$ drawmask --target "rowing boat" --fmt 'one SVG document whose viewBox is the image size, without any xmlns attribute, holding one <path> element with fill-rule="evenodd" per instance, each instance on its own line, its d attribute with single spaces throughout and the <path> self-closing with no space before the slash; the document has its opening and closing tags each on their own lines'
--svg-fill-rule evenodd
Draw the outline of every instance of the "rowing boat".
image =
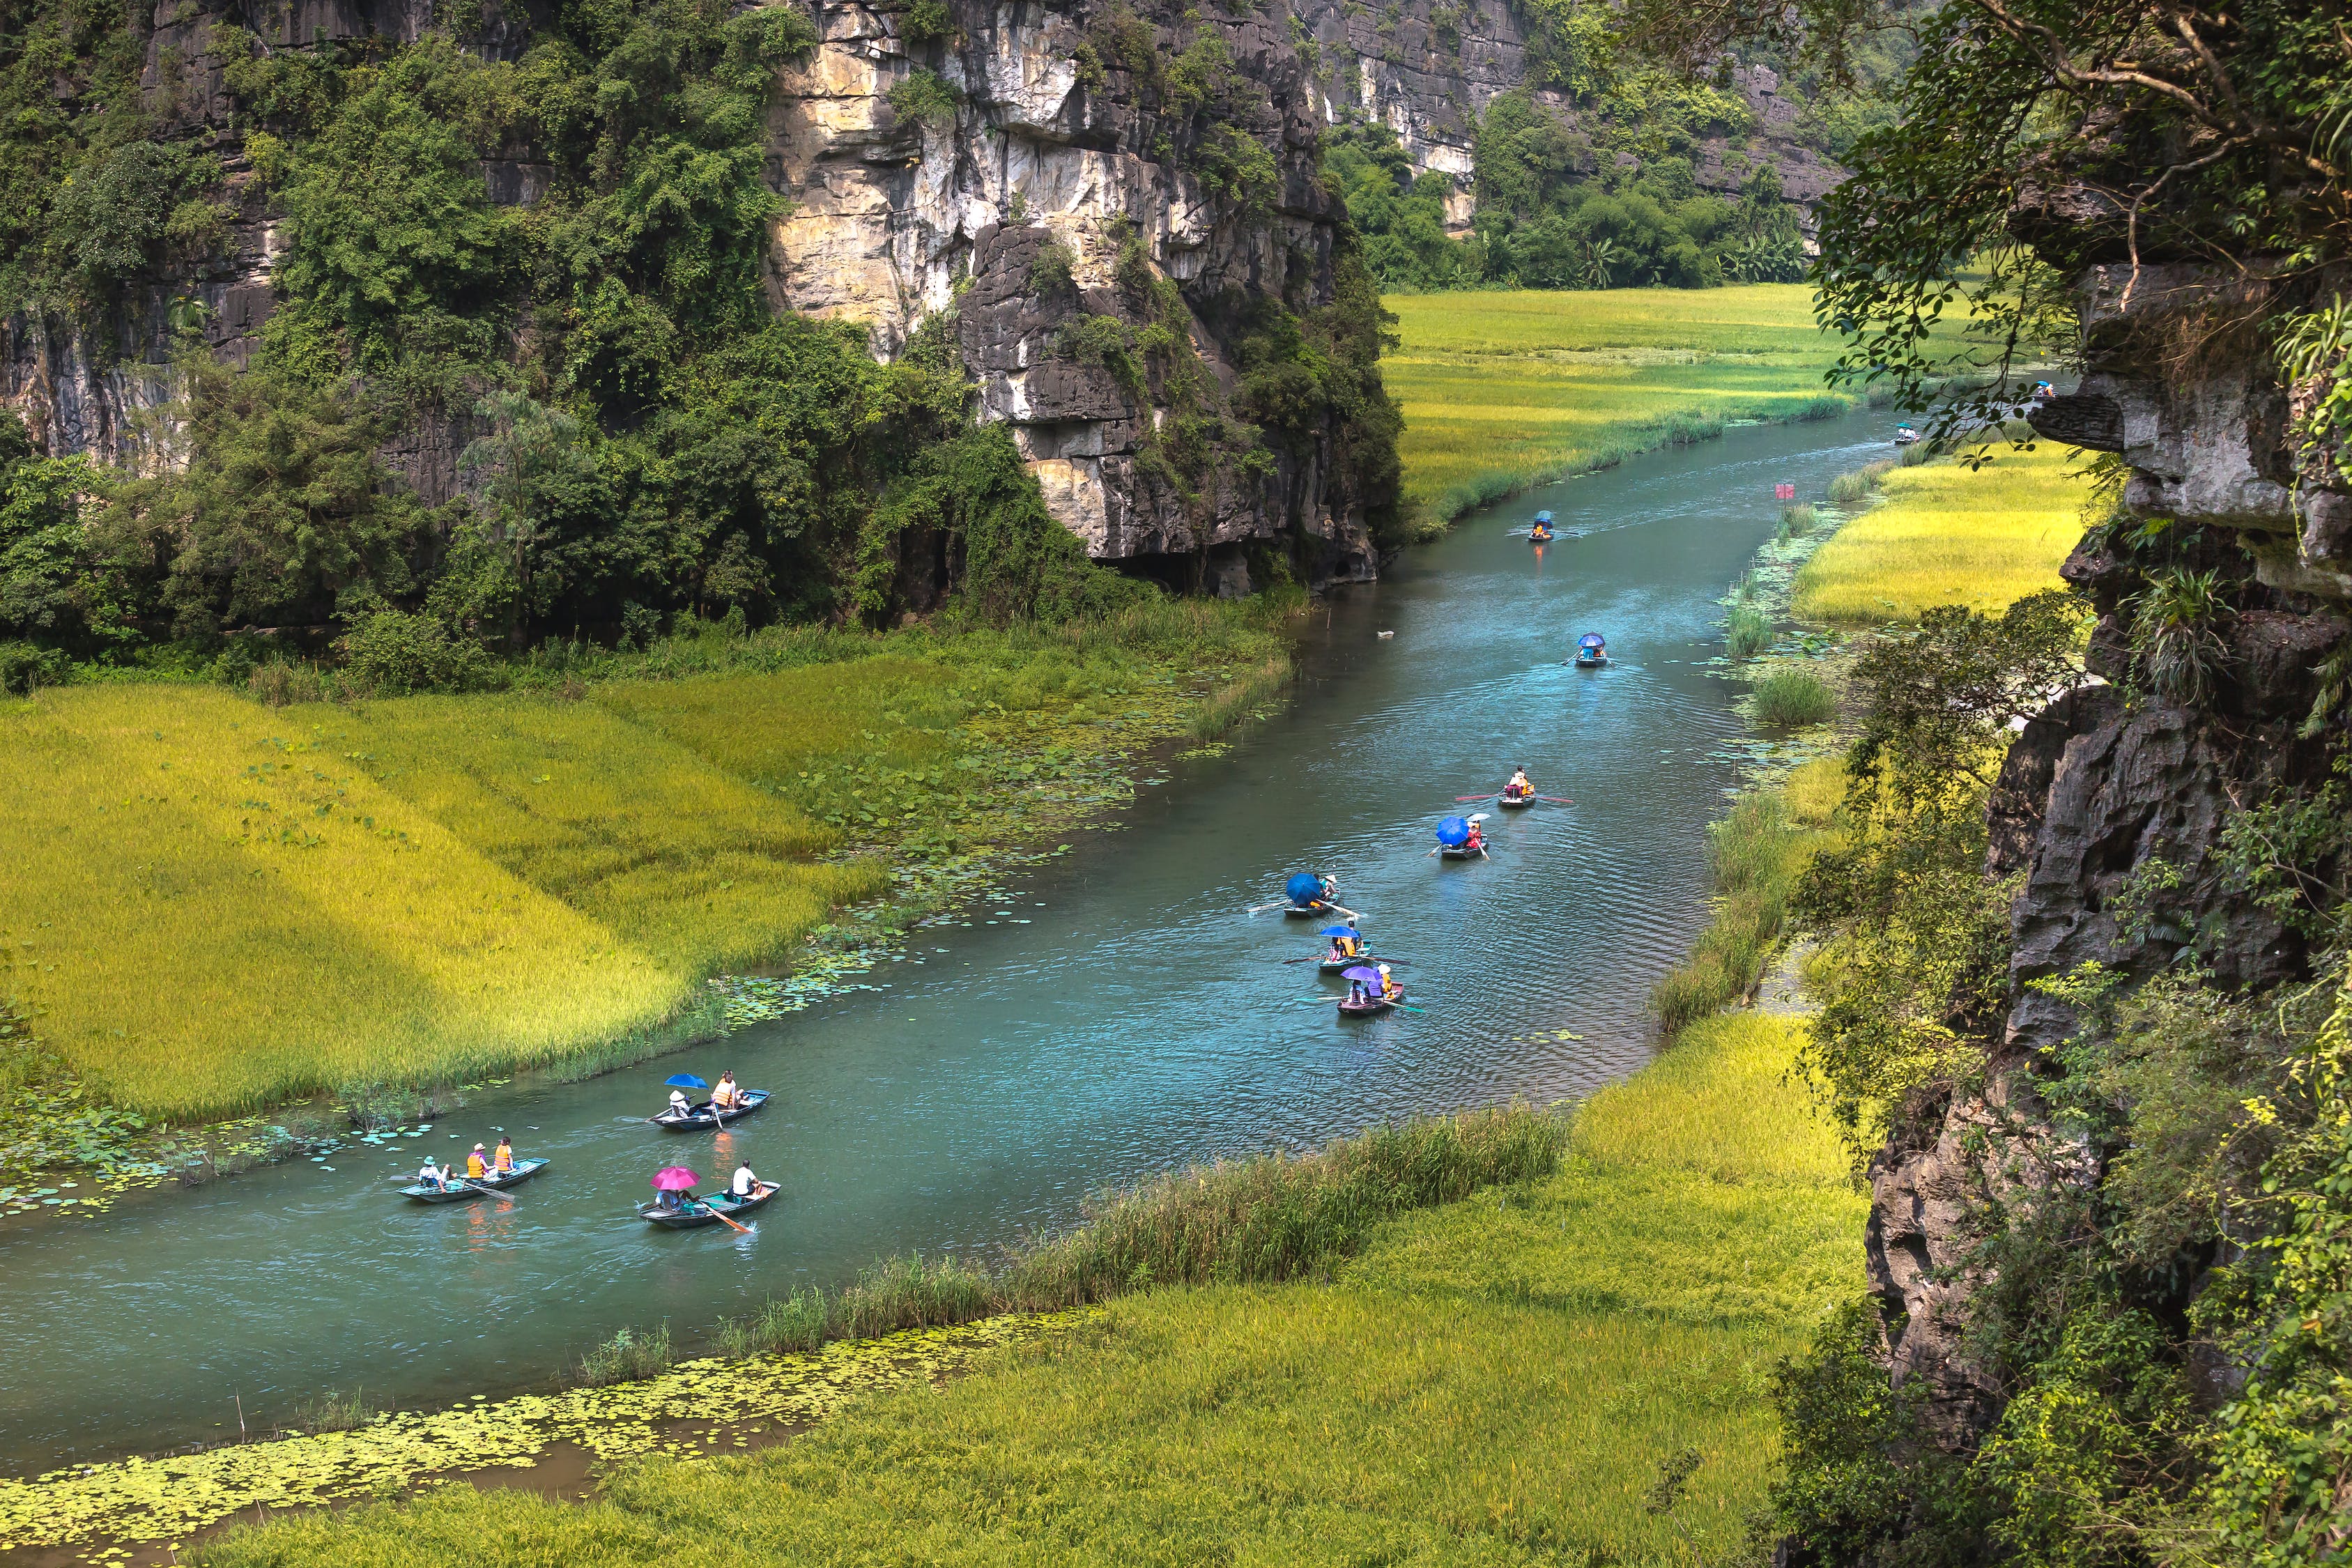
<svg viewBox="0 0 2352 1568">
<path fill-rule="evenodd" d="M 1348 997 L 1341 997 L 1337 1004 L 1339 1013 L 1343 1016 L 1370 1016 L 1391 1009 L 1402 996 L 1400 991 L 1395 996 L 1368 996 L 1360 1001 Z"/>
<path fill-rule="evenodd" d="M 674 1108 L 667 1110 L 647 1120 L 669 1131 L 689 1131 L 708 1130 L 730 1124 L 761 1109 L 770 1098 L 770 1090 L 748 1090 L 741 1094 L 736 1108 L 717 1113 L 709 1100 L 694 1105 L 682 1114 Z"/>
<path fill-rule="evenodd" d="M 1326 974 L 1340 974 L 1349 968 L 1364 965 L 1376 965 L 1381 962 L 1377 957 L 1367 954 L 1339 959 L 1325 958 L 1318 965 L 1318 973 Z"/>
<path fill-rule="evenodd" d="M 1303 905 L 1294 903 L 1284 906 L 1283 911 L 1286 916 L 1301 918 L 1319 916 L 1338 910 L 1336 906 L 1318 900 L 1311 903 Z"/>
<path fill-rule="evenodd" d="M 1507 809 L 1525 809 L 1535 804 L 1536 796 L 1531 793 L 1526 795 L 1515 796 L 1506 794 L 1496 796 L 1496 803 L 1500 807 Z"/>
<path fill-rule="evenodd" d="M 439 1204 L 468 1200 L 515 1186 L 535 1175 L 551 1163 L 543 1157 L 519 1162 L 509 1173 L 476 1178 L 458 1177 L 444 1187 L 428 1188 L 420 1184 L 404 1186 L 400 1190 L 404 1195 L 419 1202 Z"/>
<path fill-rule="evenodd" d="M 731 1218 L 758 1208 L 772 1201 L 781 1189 L 777 1184 L 763 1183 L 753 1195 L 739 1200 L 723 1192 L 707 1199 L 698 1199 L 682 1207 L 666 1210 L 657 1202 L 640 1205 L 638 1213 L 640 1218 L 663 1228 L 677 1229 L 698 1228 L 718 1223 L 721 1215 Z"/>
<path fill-rule="evenodd" d="M 1485 858 L 1486 854 L 1486 847 L 1482 845 L 1475 847 L 1466 846 L 1440 846 L 1440 855 L 1443 859 L 1458 860 L 1473 858 Z"/>
</svg>

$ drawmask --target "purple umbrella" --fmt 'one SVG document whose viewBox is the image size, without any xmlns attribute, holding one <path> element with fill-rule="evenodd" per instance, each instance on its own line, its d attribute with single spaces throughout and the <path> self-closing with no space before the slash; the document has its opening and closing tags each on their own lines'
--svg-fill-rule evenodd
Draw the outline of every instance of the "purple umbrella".
<svg viewBox="0 0 2352 1568">
<path fill-rule="evenodd" d="M 1378 983 L 1381 978 L 1377 970 L 1368 966 L 1360 965 L 1343 971 L 1343 978 L 1368 983 Z"/>
</svg>

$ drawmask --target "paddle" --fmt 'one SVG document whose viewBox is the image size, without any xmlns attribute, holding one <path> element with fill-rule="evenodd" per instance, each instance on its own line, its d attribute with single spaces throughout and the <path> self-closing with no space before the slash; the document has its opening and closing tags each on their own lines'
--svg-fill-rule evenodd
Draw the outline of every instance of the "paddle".
<svg viewBox="0 0 2352 1568">
<path fill-rule="evenodd" d="M 1455 803 L 1475 803 L 1496 799 L 1499 796 L 1498 793 L 1476 795 L 1465 795 L 1454 797 Z"/>
<path fill-rule="evenodd" d="M 706 1200 L 704 1206 L 719 1221 L 741 1234 L 749 1234 L 749 1229 L 725 1215 Z"/>
<path fill-rule="evenodd" d="M 1534 798 L 1542 801 L 1556 804 L 1575 804 L 1570 797 L 1558 797 L 1544 795 L 1538 795 Z"/>
</svg>

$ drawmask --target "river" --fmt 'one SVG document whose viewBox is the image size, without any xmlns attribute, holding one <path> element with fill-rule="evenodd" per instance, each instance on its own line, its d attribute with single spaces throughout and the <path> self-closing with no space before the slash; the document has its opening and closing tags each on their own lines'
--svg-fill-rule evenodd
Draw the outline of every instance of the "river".
<svg viewBox="0 0 2352 1568">
<path fill-rule="evenodd" d="M 1174 764 L 1110 833 L 1091 833 L 959 926 L 931 929 L 857 991 L 715 1044 L 588 1083 L 492 1089 L 399 1151 L 345 1148 L 322 1168 L 300 1162 L 121 1208 L 102 1220 L 12 1229 L 0 1243 L 0 1474 L 231 1436 L 331 1386 L 407 1408 L 536 1384 L 619 1326 L 670 1320 L 685 1338 L 796 1282 L 836 1283 L 895 1251 L 983 1253 L 1029 1229 L 1069 1221 L 1088 1192 L 1215 1156 L 1309 1144 L 1403 1113 L 1580 1095 L 1635 1070 L 1652 1049 L 1643 999 L 1706 919 L 1705 833 L 1735 780 L 1736 688 L 1714 672 L 1722 594 L 1777 522 L 1776 481 L 1818 499 L 1832 475 L 1885 453 L 1883 418 L 1854 414 L 1827 424 L 1753 427 L 1570 481 L 1478 516 L 1316 617 L 1287 710 L 1242 736 L 1228 754 Z M 1401 956 L 1415 1012 L 1342 1023 L 1311 967 L 1280 962 L 1316 950 L 1312 924 L 1244 913 L 1299 868 L 1330 871 L 1383 952 Z M 719 1174 L 740 1152 L 785 1189 L 751 1234 L 655 1231 L 632 1217 L 654 1169 L 677 1161 Z M 551 1170 L 509 1197 L 429 1209 L 399 1200 L 385 1179 L 430 1150 L 450 1160 L 502 1127 Z M 732 1134 L 670 1137 L 643 1125 L 669 1072 L 730 1068 L 778 1100 Z M 1524 763 L 1543 790 L 1575 799 L 1494 820 L 1491 862 L 1431 859 L 1434 822 Z M 1560 662 L 1585 629 L 1607 635 L 1616 663 L 1591 672 Z M 1539 552 L 1505 531 L 1545 506 L 1567 537 Z"/>
</svg>

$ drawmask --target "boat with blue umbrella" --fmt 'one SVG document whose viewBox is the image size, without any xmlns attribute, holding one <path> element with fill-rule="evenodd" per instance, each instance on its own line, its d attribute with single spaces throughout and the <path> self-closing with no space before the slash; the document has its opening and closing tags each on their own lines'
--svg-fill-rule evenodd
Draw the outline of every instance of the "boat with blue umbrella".
<svg viewBox="0 0 2352 1568">
<path fill-rule="evenodd" d="M 1552 515 L 1549 510 L 1538 510 L 1528 531 L 1529 542 L 1538 544 L 1550 542 L 1555 538 Z"/>
<path fill-rule="evenodd" d="M 1436 827 L 1437 849 L 1433 852 L 1445 859 L 1486 858 L 1486 847 L 1482 827 L 1483 814 L 1475 814 L 1466 817 L 1454 816 L 1443 818 Z"/>
<path fill-rule="evenodd" d="M 1588 632 L 1579 638 L 1573 663 L 1580 668 L 1598 668 L 1609 665 L 1611 660 L 1603 636 L 1596 632 Z"/>
<path fill-rule="evenodd" d="M 1320 961 L 1318 972 L 1327 974 L 1339 974 L 1350 968 L 1373 961 L 1360 931 L 1351 924 L 1335 924 L 1321 929 L 1318 934 L 1332 941 L 1334 950 Z M 1339 945 L 1343 939 L 1353 946 L 1353 952 L 1339 952 Z"/>
<path fill-rule="evenodd" d="M 721 1108 L 709 1100 L 688 1101 L 682 1093 L 674 1095 L 670 1106 L 646 1121 L 669 1131 L 690 1131 L 717 1129 L 730 1124 L 760 1110 L 771 1099 L 770 1091 L 757 1089 L 734 1091 L 731 1104 Z M 707 1090 L 710 1085 L 695 1075 L 680 1073 L 665 1079 L 665 1086 L 677 1090 Z"/>
<path fill-rule="evenodd" d="M 1285 884 L 1286 901 L 1280 905 L 1286 917 L 1306 918 L 1328 914 L 1338 914 L 1353 920 L 1356 913 L 1338 904 L 1339 889 L 1336 881 L 1328 877 L 1303 871 L 1292 875 Z M 1265 904 L 1256 909 L 1278 907 Z"/>
</svg>

